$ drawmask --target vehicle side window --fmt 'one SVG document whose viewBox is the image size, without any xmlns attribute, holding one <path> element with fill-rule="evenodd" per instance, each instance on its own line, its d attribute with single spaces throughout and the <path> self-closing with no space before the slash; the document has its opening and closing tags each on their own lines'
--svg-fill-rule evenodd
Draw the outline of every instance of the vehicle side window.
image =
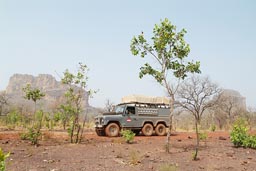
<svg viewBox="0 0 256 171">
<path fill-rule="evenodd" d="M 128 106 L 127 109 L 126 109 L 128 114 L 135 114 L 135 107 Z"/>
</svg>

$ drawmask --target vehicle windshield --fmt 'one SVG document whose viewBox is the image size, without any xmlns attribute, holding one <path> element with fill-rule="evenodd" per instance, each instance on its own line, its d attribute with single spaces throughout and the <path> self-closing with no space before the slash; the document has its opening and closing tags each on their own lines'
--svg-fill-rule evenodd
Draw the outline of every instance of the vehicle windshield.
<svg viewBox="0 0 256 171">
<path fill-rule="evenodd" d="M 118 113 L 124 113 L 124 111 L 125 105 L 118 105 L 117 107 L 116 105 L 115 112 Z"/>
</svg>

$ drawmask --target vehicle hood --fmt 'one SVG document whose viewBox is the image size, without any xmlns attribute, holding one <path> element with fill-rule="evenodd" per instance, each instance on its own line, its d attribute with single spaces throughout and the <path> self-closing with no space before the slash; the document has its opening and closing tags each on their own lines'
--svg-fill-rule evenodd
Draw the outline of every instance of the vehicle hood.
<svg viewBox="0 0 256 171">
<path fill-rule="evenodd" d="M 110 112 L 106 112 L 101 115 L 118 115 L 122 113 Z"/>
</svg>

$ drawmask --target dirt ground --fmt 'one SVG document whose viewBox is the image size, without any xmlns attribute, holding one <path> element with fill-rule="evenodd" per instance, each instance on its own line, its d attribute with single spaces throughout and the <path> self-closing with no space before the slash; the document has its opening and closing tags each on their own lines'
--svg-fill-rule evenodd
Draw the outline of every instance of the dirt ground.
<svg viewBox="0 0 256 171">
<path fill-rule="evenodd" d="M 136 136 L 133 144 L 128 144 L 123 141 L 122 137 L 110 138 L 97 136 L 93 131 L 85 132 L 84 141 L 80 144 L 69 144 L 66 132 L 44 132 L 39 147 L 32 146 L 28 141 L 20 140 L 18 132 L 12 131 L 0 131 L 0 147 L 6 152 L 12 152 L 7 162 L 7 170 L 12 171 L 86 171 L 161 171 L 159 170 L 168 171 L 167 168 L 176 168 L 176 170 L 185 171 L 224 171 L 228 170 L 233 171 L 256 171 L 256 150 L 240 148 L 234 148 L 230 141 L 228 132 L 218 132 L 208 133 L 208 140 L 201 143 L 199 154 L 199 160 L 193 162 L 192 155 L 194 150 L 195 138 L 195 134 L 191 133 L 177 132 L 171 136 L 171 149 L 169 154 L 165 152 L 165 147 L 166 137 L 151 136 L 153 137 Z"/>
</svg>

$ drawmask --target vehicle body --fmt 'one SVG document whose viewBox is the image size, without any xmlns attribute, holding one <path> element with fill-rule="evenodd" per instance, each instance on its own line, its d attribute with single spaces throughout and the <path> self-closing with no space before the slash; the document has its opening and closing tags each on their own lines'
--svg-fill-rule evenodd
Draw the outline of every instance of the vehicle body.
<svg viewBox="0 0 256 171">
<path fill-rule="evenodd" d="M 146 136 L 151 136 L 154 132 L 160 136 L 166 134 L 166 130 L 169 126 L 169 121 L 170 109 L 169 104 L 142 100 L 123 100 L 124 103 L 118 104 L 113 112 L 105 113 L 101 115 L 95 117 L 95 127 L 96 133 L 100 136 L 105 135 L 113 137 L 120 135 L 120 130 L 131 129 L 134 133 L 138 134 L 141 132 Z"/>
</svg>

